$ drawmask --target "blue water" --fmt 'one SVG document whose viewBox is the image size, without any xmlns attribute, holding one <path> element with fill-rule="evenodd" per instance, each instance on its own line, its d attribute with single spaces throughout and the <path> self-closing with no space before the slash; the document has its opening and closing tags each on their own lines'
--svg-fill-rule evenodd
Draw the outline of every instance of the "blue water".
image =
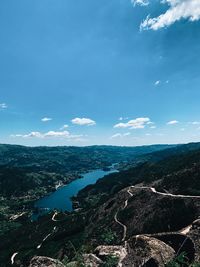
<svg viewBox="0 0 200 267">
<path fill-rule="evenodd" d="M 113 169 L 109 171 L 97 170 L 95 170 L 82 175 L 84 176 L 83 177 L 72 182 L 66 185 L 59 188 L 54 192 L 47 196 L 35 202 L 35 207 L 39 209 L 39 213 L 33 215 L 32 220 L 37 219 L 37 217 L 51 210 L 68 211 L 72 211 L 72 203 L 71 198 L 72 196 L 76 196 L 79 191 L 88 185 L 93 184 L 99 179 L 110 173 L 116 172 L 117 171 Z"/>
</svg>

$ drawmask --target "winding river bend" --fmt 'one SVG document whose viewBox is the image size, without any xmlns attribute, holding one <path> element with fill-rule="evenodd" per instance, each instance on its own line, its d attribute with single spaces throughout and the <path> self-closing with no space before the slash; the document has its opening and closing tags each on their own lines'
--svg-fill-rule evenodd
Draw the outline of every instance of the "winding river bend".
<svg viewBox="0 0 200 267">
<path fill-rule="evenodd" d="M 76 196 L 79 191 L 88 185 L 93 184 L 99 179 L 111 173 L 116 172 L 118 171 L 111 167 L 112 168 L 108 171 L 100 170 L 100 169 L 92 171 L 89 172 L 82 175 L 82 178 L 76 180 L 64 186 L 60 187 L 54 192 L 47 196 L 35 202 L 35 208 L 37 208 L 38 212 L 33 214 L 32 219 L 34 220 L 38 218 L 38 216 L 40 216 L 52 210 L 67 211 L 72 211 L 72 203 L 71 198 L 72 196 Z"/>
</svg>

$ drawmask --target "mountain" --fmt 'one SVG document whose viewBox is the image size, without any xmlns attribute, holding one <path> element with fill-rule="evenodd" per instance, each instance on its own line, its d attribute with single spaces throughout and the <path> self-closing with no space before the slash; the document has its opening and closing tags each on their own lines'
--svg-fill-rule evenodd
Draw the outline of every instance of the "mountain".
<svg viewBox="0 0 200 267">
<path fill-rule="evenodd" d="M 44 264 L 51 266 L 127 266 L 189 266 L 193 261 L 200 262 L 200 171 L 200 147 L 199 143 L 193 144 L 181 145 L 161 151 L 152 152 L 137 157 L 137 161 L 126 164 L 125 170 L 111 174 L 97 181 L 97 183 L 81 190 L 75 200 L 79 202 L 79 210 L 70 213 L 52 212 L 32 223 L 21 216 L 14 222 L 22 225 L 2 235 L 0 247 L 1 254 L 0 261 L 4 267 L 9 266 L 14 256 L 14 266 L 21 266 L 40 267 Z M 186 262 L 179 265 L 178 261 Z"/>
<path fill-rule="evenodd" d="M 26 214 L 26 218 L 31 215 L 35 200 L 42 197 L 55 190 L 58 185 L 66 184 L 74 180 L 79 178 L 82 174 L 91 170 L 107 168 L 114 163 L 118 163 L 127 162 L 134 159 L 137 156 L 174 146 L 168 145 L 159 145 L 136 147 L 93 146 L 89 147 L 29 147 L 14 145 L 8 145 L 0 144 L 0 196 L 1 200 L 0 209 L 0 236 L 6 232 L 17 228 L 21 226 L 21 224 L 9 218 L 16 218 L 16 216 L 21 216 L 21 214 Z"/>
</svg>

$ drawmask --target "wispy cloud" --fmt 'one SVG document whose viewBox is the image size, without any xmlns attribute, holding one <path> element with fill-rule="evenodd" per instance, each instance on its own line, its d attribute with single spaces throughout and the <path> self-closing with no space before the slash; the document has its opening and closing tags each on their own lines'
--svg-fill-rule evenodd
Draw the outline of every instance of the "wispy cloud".
<svg viewBox="0 0 200 267">
<path fill-rule="evenodd" d="M 158 86 L 161 82 L 162 81 L 158 80 L 153 84 L 156 86 Z"/>
<path fill-rule="evenodd" d="M 129 119 L 129 117 L 119 117 L 119 121 L 125 120 Z"/>
<path fill-rule="evenodd" d="M 67 129 L 69 126 L 66 124 L 65 124 L 59 129 L 62 130 Z"/>
<path fill-rule="evenodd" d="M 140 29 L 143 30 L 149 30 L 147 29 L 157 30 L 162 28 L 167 27 L 182 19 L 187 19 L 190 21 L 196 21 L 200 19 L 200 1 L 198 0 L 161 0 L 163 1 L 159 1 L 163 4 L 168 4 L 169 7 L 167 11 L 157 17 L 151 18 L 149 15 L 141 24 Z"/>
<path fill-rule="evenodd" d="M 114 124 L 114 128 L 124 128 L 137 129 L 141 129 L 145 128 L 146 124 L 147 124 L 151 121 L 150 120 L 149 118 L 137 118 L 132 120 L 131 120 L 126 123 L 122 123 L 122 122 L 115 125 Z"/>
<path fill-rule="evenodd" d="M 111 136 L 111 139 L 118 138 L 126 137 L 130 135 L 132 133 L 128 132 L 126 133 L 122 133 L 124 134 L 118 133 L 117 133 Z"/>
<path fill-rule="evenodd" d="M 199 125 L 200 123 L 199 121 L 194 121 L 190 123 L 193 125 Z"/>
<path fill-rule="evenodd" d="M 149 5 L 149 0 L 131 0 L 131 2 L 134 6 L 139 5 L 141 6 L 145 6 Z"/>
<path fill-rule="evenodd" d="M 84 126 L 84 125 L 89 126 L 95 125 L 96 123 L 95 121 L 89 118 L 75 118 L 71 120 L 72 123 L 77 125 Z"/>
<path fill-rule="evenodd" d="M 52 118 L 46 117 L 45 117 L 40 120 L 43 122 L 47 122 L 52 120 Z"/>
<path fill-rule="evenodd" d="M 180 122 L 176 120 L 172 120 L 168 122 L 167 121 L 167 125 L 174 125 L 179 123 Z"/>
<path fill-rule="evenodd" d="M 6 103 L 0 103 L 0 109 L 7 109 L 8 107 Z"/>
<path fill-rule="evenodd" d="M 62 138 L 73 139 L 80 138 L 84 135 L 73 135 L 71 134 L 67 131 L 49 131 L 45 133 L 43 133 L 38 131 L 34 131 L 27 134 L 19 134 L 11 135 L 11 137 L 15 137 L 28 138 Z"/>
</svg>

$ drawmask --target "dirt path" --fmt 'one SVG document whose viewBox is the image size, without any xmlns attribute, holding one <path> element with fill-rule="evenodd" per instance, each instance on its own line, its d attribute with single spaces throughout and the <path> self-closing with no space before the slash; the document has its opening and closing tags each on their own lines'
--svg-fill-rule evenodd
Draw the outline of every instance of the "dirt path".
<svg viewBox="0 0 200 267">
<path fill-rule="evenodd" d="M 58 215 L 58 214 L 57 210 L 53 215 L 52 217 L 52 221 L 56 222 L 59 221 L 54 218 Z"/>
<path fill-rule="evenodd" d="M 118 210 L 115 215 L 114 218 L 115 222 L 119 224 L 119 225 L 123 227 L 123 235 L 122 242 L 124 242 L 126 238 L 127 234 L 127 229 L 126 225 L 125 225 L 121 222 L 119 221 L 117 217 L 118 217 L 119 210 Z M 126 207 L 127 207 L 129 198 L 127 198 L 124 203 L 123 211 Z M 130 191 L 130 189 L 127 190 L 127 191 L 131 198 L 133 195 Z"/>
<path fill-rule="evenodd" d="M 40 249 L 43 244 L 48 238 L 50 236 L 56 231 L 57 227 L 56 226 L 52 229 L 54 230 L 46 236 L 45 237 L 42 241 L 37 247 L 37 249 Z"/>
<path fill-rule="evenodd" d="M 22 213 L 14 215 L 13 214 L 10 218 L 10 220 L 15 220 L 26 214 L 26 212 L 22 212 Z"/>
<path fill-rule="evenodd" d="M 15 261 L 15 257 L 17 256 L 18 252 L 15 252 L 11 257 L 11 264 L 13 265 Z"/>
<path fill-rule="evenodd" d="M 140 189 L 146 189 L 150 190 L 154 193 L 160 195 L 172 197 L 181 198 L 193 198 L 200 199 L 200 196 L 187 195 L 177 194 L 166 193 L 157 191 L 154 187 L 138 186 L 131 186 L 131 188 Z"/>
<path fill-rule="evenodd" d="M 127 190 L 127 192 L 131 198 L 133 195 L 133 193 L 131 191 L 132 187 L 134 189 L 142 189 L 151 190 L 152 193 L 164 196 L 166 196 L 178 198 L 193 198 L 200 199 L 200 196 L 185 195 L 177 194 L 165 193 L 157 191 L 154 187 L 140 186 L 130 186 Z M 123 236 L 122 241 L 123 243 L 126 239 L 127 233 L 127 227 L 123 223 L 118 220 L 118 216 L 119 210 L 118 210 L 115 215 L 114 218 L 115 222 L 119 224 L 122 228 L 123 226 Z M 192 224 L 188 226 L 179 231 L 182 234 L 186 235 L 190 230 L 192 226 Z M 129 198 L 127 198 L 124 203 L 124 206 L 122 210 L 123 210 L 127 207 Z"/>
<path fill-rule="evenodd" d="M 127 228 L 124 224 L 119 221 L 117 217 L 119 211 L 115 214 L 114 218 L 115 222 L 119 224 L 119 225 L 123 227 L 123 236 L 122 241 L 125 241 L 126 238 Z"/>
</svg>

